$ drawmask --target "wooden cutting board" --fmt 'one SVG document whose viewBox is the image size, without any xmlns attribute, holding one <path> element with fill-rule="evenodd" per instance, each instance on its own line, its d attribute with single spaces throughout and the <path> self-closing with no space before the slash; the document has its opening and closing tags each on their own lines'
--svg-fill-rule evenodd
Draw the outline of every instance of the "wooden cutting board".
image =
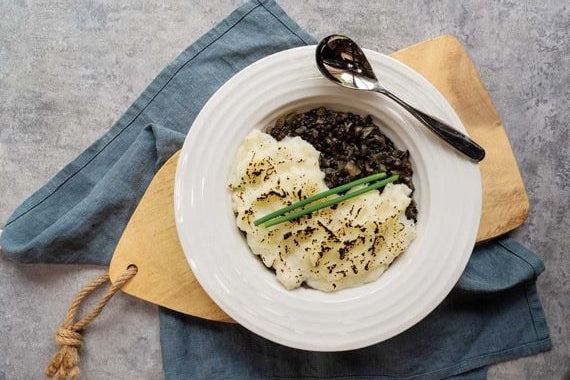
<svg viewBox="0 0 570 380">
<path fill-rule="evenodd" d="M 480 78 L 462 45 L 453 36 L 443 36 L 411 46 L 390 55 L 416 70 L 431 82 L 447 99 L 456 111 L 471 136 L 486 149 L 486 157 L 480 165 L 483 189 L 483 207 L 477 241 L 481 242 L 508 232 L 521 225 L 528 215 L 529 203 L 520 174 L 507 137 L 496 110 Z M 113 282 L 131 263 L 138 267 L 138 274 L 122 288 L 125 293 L 180 312 L 208 319 L 229 322 L 234 321 L 217 307 L 200 286 L 187 263 L 178 239 L 174 217 L 173 194 L 175 171 L 179 154 L 177 152 L 158 172 L 131 218 L 114 253 L 110 268 L 110 277 Z"/>
</svg>

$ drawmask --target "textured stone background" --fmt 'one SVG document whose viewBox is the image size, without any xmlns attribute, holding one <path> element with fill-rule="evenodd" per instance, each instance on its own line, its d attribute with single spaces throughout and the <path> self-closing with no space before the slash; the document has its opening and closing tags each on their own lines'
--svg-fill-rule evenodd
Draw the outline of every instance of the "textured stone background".
<svg viewBox="0 0 570 380">
<path fill-rule="evenodd" d="M 361 45 L 386 53 L 428 38 L 447 33 L 457 36 L 465 45 L 483 78 L 504 122 L 522 172 L 531 203 L 530 219 L 512 235 L 542 256 L 548 268 L 538 282 L 555 346 L 551 352 L 493 366 L 488 376 L 492 379 L 558 379 L 570 375 L 569 330 L 568 236 L 569 166 L 568 105 L 570 101 L 569 7 L 566 0 L 530 1 L 364 1 L 280 1 L 284 9 L 317 38 L 338 31 L 354 37 Z M 73 0 L 43 1 L 5 0 L 0 3 L 0 228 L 14 208 L 105 131 L 170 60 L 243 1 L 205 0 L 200 1 L 136 0 L 121 1 Z M 104 269 L 93 267 L 75 266 L 19 265 L 0 256 L 0 379 L 41 379 L 43 367 L 54 350 L 52 335 L 76 290 Z M 162 379 L 157 313 L 155 306 L 119 294 L 95 323 L 87 331 L 81 366 L 88 379 Z"/>
</svg>

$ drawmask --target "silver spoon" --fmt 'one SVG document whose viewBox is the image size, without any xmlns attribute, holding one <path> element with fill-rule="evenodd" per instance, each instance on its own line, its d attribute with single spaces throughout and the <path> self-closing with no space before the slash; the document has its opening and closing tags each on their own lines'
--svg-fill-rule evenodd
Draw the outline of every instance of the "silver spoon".
<svg viewBox="0 0 570 380">
<path fill-rule="evenodd" d="M 354 89 L 379 92 L 393 100 L 404 108 L 432 131 L 456 149 L 477 162 L 481 161 L 485 155 L 484 149 L 468 137 L 441 121 L 413 107 L 383 87 L 379 82 L 372 68 L 365 55 L 355 42 L 348 37 L 341 35 L 331 35 L 321 40 L 316 49 L 316 59 L 318 68 L 324 76 L 341 86 Z"/>
</svg>

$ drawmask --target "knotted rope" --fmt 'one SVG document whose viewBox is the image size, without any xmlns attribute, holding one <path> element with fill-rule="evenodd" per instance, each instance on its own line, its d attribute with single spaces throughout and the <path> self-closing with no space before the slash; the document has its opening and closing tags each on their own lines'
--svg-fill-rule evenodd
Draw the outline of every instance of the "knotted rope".
<svg viewBox="0 0 570 380">
<path fill-rule="evenodd" d="M 105 306 L 115 293 L 137 273 L 137 267 L 132 265 L 112 283 L 110 287 L 92 310 L 85 316 L 77 322 L 74 321 L 79 308 L 82 302 L 87 296 L 111 279 L 108 274 L 101 275 L 83 288 L 74 298 L 68 310 L 64 323 L 60 326 L 55 335 L 55 339 L 61 348 L 52 358 L 45 371 L 45 375 L 56 380 L 64 380 L 68 378 L 75 379 L 80 373 L 78 365 L 78 350 L 82 344 L 82 337 L 80 333 L 87 325 L 97 317 Z"/>
</svg>

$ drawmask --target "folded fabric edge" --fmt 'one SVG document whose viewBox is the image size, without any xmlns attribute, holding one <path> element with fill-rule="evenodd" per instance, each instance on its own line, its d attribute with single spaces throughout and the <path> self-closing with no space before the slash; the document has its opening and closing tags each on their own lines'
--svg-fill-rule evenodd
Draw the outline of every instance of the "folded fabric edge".
<svg viewBox="0 0 570 380">
<path fill-rule="evenodd" d="M 536 282 L 536 280 L 527 281 L 526 288 L 526 293 L 528 306 L 532 317 L 537 338 L 541 339 L 549 337 L 549 330 L 545 314 L 538 293 Z M 536 277 L 546 269 L 544 263 L 539 256 L 515 240 L 509 238 L 497 240 L 497 243 L 509 252 L 532 267 Z"/>
<path fill-rule="evenodd" d="M 525 290 L 526 294 L 527 302 L 529 309 L 533 322 L 537 339 L 548 339 L 549 342 L 550 340 L 549 336 L 550 334 L 545 314 L 539 297 L 537 288 L 536 281 L 530 281 L 526 284 L 526 288 Z"/>
<path fill-rule="evenodd" d="M 486 380 L 489 367 L 488 366 L 484 366 L 484 367 L 477 368 L 457 375 L 452 376 L 445 380 Z"/>
<path fill-rule="evenodd" d="M 500 237 L 475 247 L 471 257 L 462 275 L 453 289 L 459 291 L 482 293 L 492 293 L 509 289 L 536 278 L 545 268 L 541 258 L 536 254 L 508 237 Z"/>
<path fill-rule="evenodd" d="M 527 248 L 517 241 L 510 238 L 505 239 L 500 239 L 496 240 L 498 244 L 509 252 L 523 261 L 533 268 L 535 275 L 537 276 L 545 270 L 545 266 L 543 262 L 538 255 Z"/>
<path fill-rule="evenodd" d="M 313 36 L 312 36 L 299 26 L 278 4 L 273 0 L 255 0 L 262 6 L 274 17 L 282 24 L 292 33 L 298 37 L 302 41 L 306 44 L 315 44 L 316 42 Z"/>
</svg>

